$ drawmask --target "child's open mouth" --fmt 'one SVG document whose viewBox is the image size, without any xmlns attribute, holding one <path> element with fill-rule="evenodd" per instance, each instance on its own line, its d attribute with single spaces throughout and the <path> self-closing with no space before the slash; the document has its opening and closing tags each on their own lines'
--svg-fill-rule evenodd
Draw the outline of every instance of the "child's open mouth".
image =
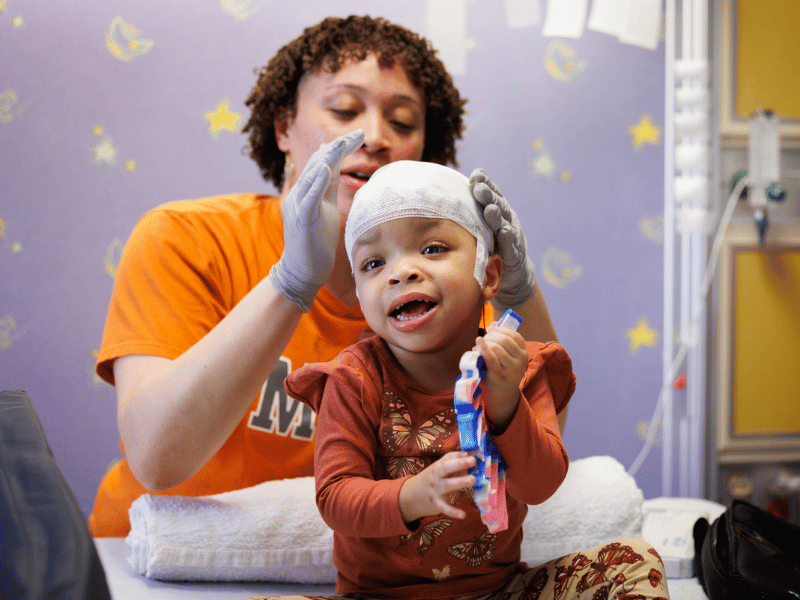
<svg viewBox="0 0 800 600">
<path fill-rule="evenodd" d="M 436 303 L 431 301 L 417 300 L 412 300 L 399 306 L 390 313 L 390 316 L 395 319 L 402 322 L 410 321 L 426 315 L 430 310 L 436 306 Z"/>
</svg>

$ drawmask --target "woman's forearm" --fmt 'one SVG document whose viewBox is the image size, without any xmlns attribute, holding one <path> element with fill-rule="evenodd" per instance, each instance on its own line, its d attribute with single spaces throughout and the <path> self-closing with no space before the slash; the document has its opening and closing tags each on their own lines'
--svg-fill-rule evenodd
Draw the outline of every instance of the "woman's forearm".
<svg viewBox="0 0 800 600">
<path fill-rule="evenodd" d="M 521 306 L 515 309 L 522 319 L 519 331 L 525 340 L 541 342 L 559 341 L 546 304 L 540 289 L 541 284 L 537 283 L 532 297 Z M 567 415 L 566 408 L 556 416 L 560 431 L 563 436 Z"/>
<path fill-rule="evenodd" d="M 546 304 L 540 289 L 540 285 L 537 282 L 532 297 L 520 307 L 513 309 L 519 314 L 522 319 L 519 332 L 525 340 L 544 343 L 550 341 L 559 341 L 555 330 Z"/>
<path fill-rule="evenodd" d="M 118 399 L 118 423 L 126 457 L 134 475 L 148 489 L 160 491 L 181 483 L 198 471 L 222 446 L 236 427 L 286 347 L 302 315 L 300 310 L 276 291 L 267 277 L 245 296 L 217 326 L 176 360 L 150 356 L 126 356 L 115 360 L 114 370 Z"/>
</svg>

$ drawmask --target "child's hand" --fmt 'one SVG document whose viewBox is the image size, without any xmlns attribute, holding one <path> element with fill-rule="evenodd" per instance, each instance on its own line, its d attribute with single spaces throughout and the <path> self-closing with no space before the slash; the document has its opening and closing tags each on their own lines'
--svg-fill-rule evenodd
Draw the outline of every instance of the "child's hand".
<svg viewBox="0 0 800 600">
<path fill-rule="evenodd" d="M 516 410 L 520 395 L 519 387 L 527 368 L 528 360 L 527 348 L 521 335 L 512 329 L 504 327 L 498 327 L 493 323 L 488 326 L 486 335 L 476 339 L 475 349 L 486 361 L 487 373 L 482 384 L 485 416 L 492 431 L 502 431 L 510 422 Z"/>
<path fill-rule="evenodd" d="M 410 523 L 422 517 L 440 514 L 457 519 L 466 518 L 466 512 L 450 504 L 449 497 L 455 491 L 473 486 L 475 482 L 474 476 L 467 473 L 468 469 L 475 465 L 476 459 L 466 452 L 454 451 L 446 454 L 419 473 L 406 481 L 401 488 L 399 498 L 401 514 L 406 523 Z"/>
</svg>

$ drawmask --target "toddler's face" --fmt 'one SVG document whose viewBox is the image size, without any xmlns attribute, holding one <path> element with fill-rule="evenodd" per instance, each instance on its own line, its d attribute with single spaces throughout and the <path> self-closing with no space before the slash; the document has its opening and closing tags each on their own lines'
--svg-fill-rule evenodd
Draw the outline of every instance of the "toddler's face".
<svg viewBox="0 0 800 600">
<path fill-rule="evenodd" d="M 449 220 L 421 218 L 399 218 L 373 227 L 356 240 L 353 247 L 353 265 L 356 284 L 363 312 L 372 330 L 382 337 L 395 352 L 430 352 L 466 341 L 470 346 L 474 342 L 484 301 L 482 289 L 474 278 L 476 239 L 461 226 Z"/>
</svg>

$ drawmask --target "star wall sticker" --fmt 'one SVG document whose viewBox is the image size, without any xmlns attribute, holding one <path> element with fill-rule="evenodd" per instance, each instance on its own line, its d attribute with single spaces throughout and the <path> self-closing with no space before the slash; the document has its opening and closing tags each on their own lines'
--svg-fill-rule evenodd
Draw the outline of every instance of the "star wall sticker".
<svg viewBox="0 0 800 600">
<path fill-rule="evenodd" d="M 92 131 L 93 136 L 97 139 L 96 143 L 90 147 L 92 154 L 92 158 L 93 162 L 101 167 L 100 172 L 104 175 L 110 174 L 111 170 L 118 162 L 120 151 L 114 143 L 110 134 L 108 134 L 102 125 L 98 124 L 93 126 Z M 135 171 L 137 167 L 135 159 L 128 159 L 124 161 L 124 167 L 126 171 L 131 172 Z"/>
<path fill-rule="evenodd" d="M 117 162 L 118 150 L 113 143 L 110 136 L 104 136 L 99 142 L 92 147 L 93 157 L 95 164 L 104 164 L 112 166 Z"/>
<path fill-rule="evenodd" d="M 208 131 L 213 139 L 217 139 L 221 131 L 226 130 L 235 133 L 239 133 L 238 124 L 241 118 L 241 114 L 230 111 L 230 105 L 228 99 L 221 99 L 214 111 L 206 112 L 204 116 L 210 123 Z"/>
<path fill-rule="evenodd" d="M 648 324 L 647 319 L 643 317 L 639 321 L 635 327 L 627 330 L 626 335 L 630 341 L 630 349 L 632 353 L 636 353 L 643 346 L 650 348 L 655 348 L 658 336 L 657 330 L 650 328 Z"/>
<path fill-rule="evenodd" d="M 633 147 L 638 150 L 645 144 L 650 144 L 656 146 L 660 143 L 661 132 L 661 128 L 653 124 L 649 115 L 644 115 L 636 125 L 629 127 L 629 133 L 633 136 L 632 143 Z"/>
</svg>

